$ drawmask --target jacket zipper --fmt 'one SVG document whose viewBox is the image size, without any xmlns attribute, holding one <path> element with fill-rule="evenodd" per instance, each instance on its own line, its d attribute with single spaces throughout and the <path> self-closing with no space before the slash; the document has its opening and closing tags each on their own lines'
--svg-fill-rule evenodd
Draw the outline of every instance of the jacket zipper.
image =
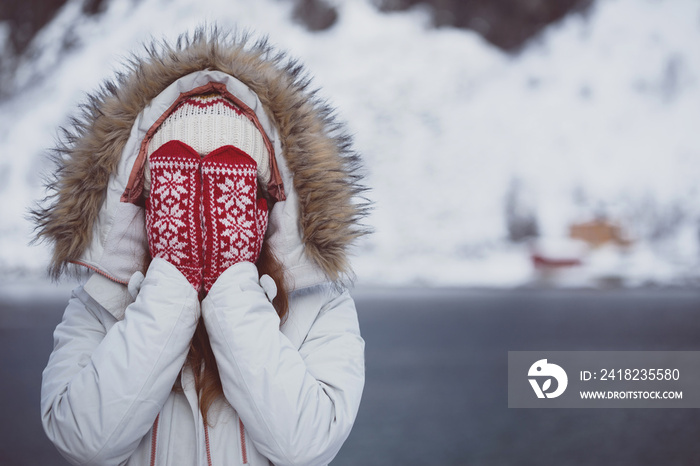
<svg viewBox="0 0 700 466">
<path fill-rule="evenodd" d="M 244 464 L 248 464 L 247 453 L 246 441 L 245 436 L 245 429 L 241 419 L 239 418 L 240 437 L 242 457 L 242 463 Z"/>
<path fill-rule="evenodd" d="M 151 451 L 150 466 L 155 466 L 156 462 L 157 442 L 157 438 L 159 423 L 159 414 L 155 420 L 152 428 Z M 245 435 L 245 428 L 241 419 L 239 418 L 240 441 L 241 445 L 242 461 L 243 464 L 248 464 L 246 440 Z M 208 466 L 212 466 L 211 454 L 208 427 L 206 423 L 204 425 L 205 440 L 207 459 Z"/>
<path fill-rule="evenodd" d="M 157 415 L 153 425 L 152 437 L 151 448 L 151 453 L 150 466 L 155 466 L 156 457 L 157 441 L 157 437 L 159 422 L 159 415 Z"/>
</svg>

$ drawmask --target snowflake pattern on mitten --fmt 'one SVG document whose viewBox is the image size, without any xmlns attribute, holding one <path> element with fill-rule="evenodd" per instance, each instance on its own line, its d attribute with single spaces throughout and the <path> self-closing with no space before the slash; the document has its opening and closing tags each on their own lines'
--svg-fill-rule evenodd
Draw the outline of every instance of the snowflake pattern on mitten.
<svg viewBox="0 0 700 466">
<path fill-rule="evenodd" d="M 149 248 L 152 257 L 165 259 L 179 269 L 197 291 L 201 290 L 203 267 L 203 243 L 202 239 L 200 198 L 201 194 L 200 157 L 193 149 L 180 141 L 172 140 L 163 145 L 148 158 L 151 172 L 151 191 L 146 203 L 146 225 Z"/>
<path fill-rule="evenodd" d="M 267 224 L 267 203 L 265 199 L 257 199 L 257 164 L 248 154 L 233 146 L 224 146 L 208 154 L 202 162 L 202 197 L 203 223 L 205 239 L 204 254 L 204 288 L 208 292 L 215 281 L 227 268 L 236 263 L 244 261 L 255 263 L 259 256 Z"/>
</svg>

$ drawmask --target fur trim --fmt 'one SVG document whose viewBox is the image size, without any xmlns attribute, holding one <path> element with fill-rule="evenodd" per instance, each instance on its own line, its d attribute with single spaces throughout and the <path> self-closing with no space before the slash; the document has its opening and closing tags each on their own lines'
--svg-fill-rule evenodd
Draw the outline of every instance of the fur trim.
<svg viewBox="0 0 700 466">
<path fill-rule="evenodd" d="M 56 279 L 65 271 L 69 262 L 79 259 L 91 241 L 93 226 L 104 198 L 110 175 L 116 168 L 136 117 L 151 100 L 180 77 L 199 70 L 214 69 L 234 76 L 255 92 L 279 131 L 284 156 L 294 178 L 294 187 L 299 196 L 302 239 L 308 255 L 333 282 L 351 274 L 347 256 L 349 245 L 369 230 L 358 222 L 368 213 L 369 202 L 360 195 L 367 189 L 360 185 L 360 158 L 351 148 L 351 138 L 334 116 L 333 109 L 310 89 L 310 80 L 300 64 L 270 47 L 266 39 L 254 40 L 247 34 L 226 34 L 216 29 L 199 28 L 191 35 L 181 35 L 174 46 L 164 42 L 154 42 L 147 46 L 145 57 L 134 56 L 129 60 L 126 72 L 117 74 L 115 80 L 105 82 L 95 95 L 89 96 L 78 117 L 71 120 L 70 128 L 63 128 L 61 141 L 53 154 L 58 168 L 47 186 L 49 196 L 31 212 L 36 225 L 36 240 L 48 240 L 55 246 L 49 272 Z"/>
</svg>

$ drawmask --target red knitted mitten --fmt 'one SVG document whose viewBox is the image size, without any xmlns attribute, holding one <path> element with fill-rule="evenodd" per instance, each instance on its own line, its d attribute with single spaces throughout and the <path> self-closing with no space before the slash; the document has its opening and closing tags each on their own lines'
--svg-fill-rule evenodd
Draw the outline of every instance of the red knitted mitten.
<svg viewBox="0 0 700 466">
<path fill-rule="evenodd" d="M 165 259 L 178 268 L 197 291 L 201 290 L 203 263 L 203 249 L 200 199 L 201 195 L 200 164 L 200 156 L 191 148 L 178 140 L 171 140 L 160 147 L 149 158 L 151 177 L 151 191 L 146 203 L 146 225 L 149 248 L 152 257 Z"/>
<path fill-rule="evenodd" d="M 216 280 L 227 268 L 236 263 L 244 261 L 255 263 L 259 256 L 267 224 L 267 202 L 264 198 L 257 199 L 257 164 L 248 154 L 233 146 L 223 146 L 207 155 L 202 162 L 203 222 L 205 232 L 204 269 L 204 288 L 208 292 Z"/>
</svg>

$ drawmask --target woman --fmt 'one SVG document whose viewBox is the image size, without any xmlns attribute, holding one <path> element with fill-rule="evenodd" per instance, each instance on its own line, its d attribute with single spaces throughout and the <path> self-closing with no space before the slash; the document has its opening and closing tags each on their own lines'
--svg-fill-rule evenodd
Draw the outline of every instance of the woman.
<svg viewBox="0 0 700 466">
<path fill-rule="evenodd" d="M 262 42 L 201 30 L 173 45 L 152 46 L 146 58 L 134 59 L 129 70 L 92 97 L 60 150 L 50 205 L 34 211 L 40 237 L 53 242 L 52 273 L 57 277 L 74 263 L 93 271 L 84 285 L 76 289 L 54 334 L 55 346 L 43 375 L 41 408 L 44 430 L 61 453 L 73 464 L 122 464 L 135 465 L 328 464 L 351 432 L 364 384 L 364 343 L 360 335 L 354 303 L 343 284 L 350 274 L 347 249 L 365 230 L 356 223 L 366 213 L 367 205 L 357 201 L 359 160 L 327 106 L 314 97 L 300 68 Z"/>
</svg>

